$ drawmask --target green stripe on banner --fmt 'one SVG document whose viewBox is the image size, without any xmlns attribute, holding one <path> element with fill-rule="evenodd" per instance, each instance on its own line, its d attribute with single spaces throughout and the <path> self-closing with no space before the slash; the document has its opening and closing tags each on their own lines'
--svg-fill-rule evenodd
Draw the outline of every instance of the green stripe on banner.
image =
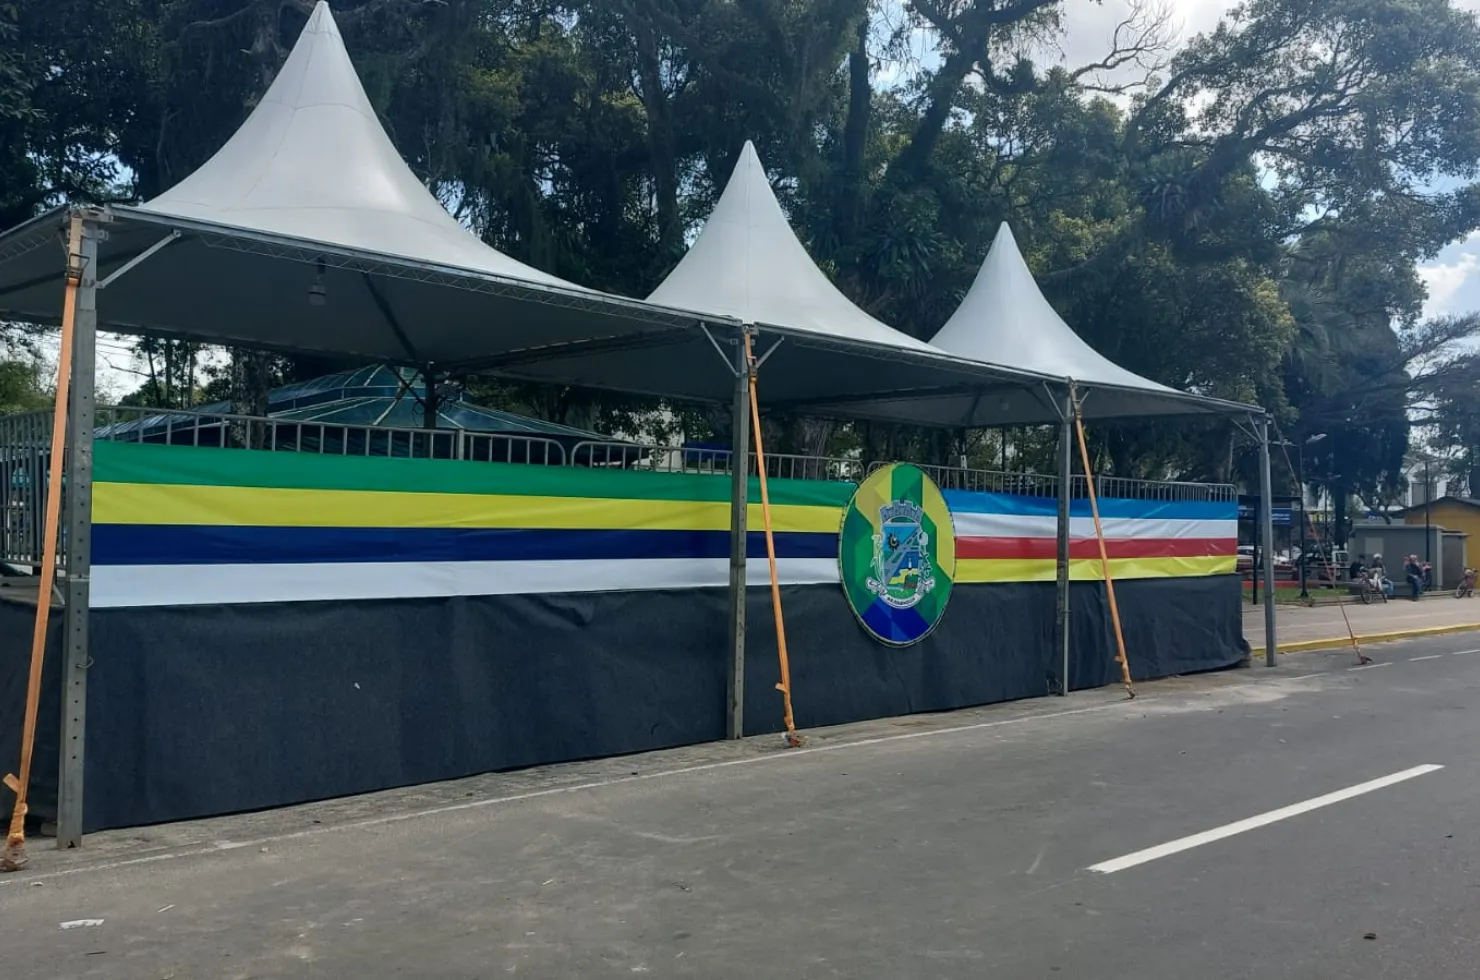
<svg viewBox="0 0 1480 980">
<path fill-rule="evenodd" d="M 839 558 L 841 580 L 850 597 L 853 609 L 860 611 L 866 610 L 876 598 L 867 589 L 866 582 L 874 555 L 873 528 L 867 518 L 856 508 L 847 508 L 840 537 L 840 554 Z"/>
<path fill-rule="evenodd" d="M 899 466 L 894 469 L 891 482 L 892 500 L 923 500 L 923 472 L 912 466 Z"/>
<path fill-rule="evenodd" d="M 330 455 L 307 453 L 159 445 L 102 441 L 95 443 L 94 482 L 328 490 L 474 494 L 720 502 L 730 499 L 729 476 L 608 470 L 580 467 Z M 852 483 L 771 479 L 768 487 L 773 504 L 844 507 L 852 496 Z M 758 480 L 750 479 L 750 502 L 760 502 Z"/>
<path fill-rule="evenodd" d="M 947 602 L 953 585 L 952 580 L 946 569 L 935 566 L 933 572 L 935 586 L 922 597 L 916 607 L 916 611 L 928 623 L 934 623 Z M 931 536 L 930 541 L 937 541 L 937 527 L 927 513 L 922 519 L 922 529 Z M 925 554 L 931 553 L 927 547 Z"/>
<path fill-rule="evenodd" d="M 915 610 L 925 622 L 934 624 L 949 597 L 952 581 L 946 570 L 936 567 L 934 571 L 935 587 L 920 598 Z M 925 495 L 923 472 L 912 466 L 901 466 L 896 469 L 892 480 L 895 499 L 919 499 L 923 507 L 928 504 Z M 938 541 L 939 530 L 927 509 L 921 516 L 921 528 L 931 541 Z M 925 554 L 931 553 L 927 547 Z"/>
</svg>

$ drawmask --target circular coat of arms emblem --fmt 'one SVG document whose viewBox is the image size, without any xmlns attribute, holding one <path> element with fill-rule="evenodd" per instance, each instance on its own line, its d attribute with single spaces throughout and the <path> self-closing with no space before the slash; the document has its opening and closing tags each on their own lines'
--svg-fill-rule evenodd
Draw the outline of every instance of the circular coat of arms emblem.
<svg viewBox="0 0 1480 980">
<path fill-rule="evenodd" d="M 916 466 L 892 463 L 871 473 L 858 487 L 843 515 L 839 546 L 840 577 L 848 603 L 866 631 L 882 643 L 903 647 L 923 639 L 939 622 L 951 593 L 956 570 L 954 525 L 949 510 L 936 484 Z"/>
</svg>

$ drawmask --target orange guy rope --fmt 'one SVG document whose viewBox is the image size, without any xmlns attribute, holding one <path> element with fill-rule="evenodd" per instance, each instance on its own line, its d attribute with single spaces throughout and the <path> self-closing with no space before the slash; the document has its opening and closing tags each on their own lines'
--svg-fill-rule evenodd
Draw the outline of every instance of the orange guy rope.
<svg viewBox="0 0 1480 980">
<path fill-rule="evenodd" d="M 16 796 L 6 844 L 0 855 L 0 871 L 12 872 L 22 869 L 27 863 L 24 828 L 36 728 L 47 631 L 56 566 L 67 414 L 70 389 L 72 351 L 78 290 L 85 271 L 80 266 L 82 219 L 75 214 L 71 220 L 69 238 L 69 264 L 67 269 L 47 486 L 44 516 L 44 540 L 22 738 L 19 777 L 7 773 L 3 782 Z"/>
<path fill-rule="evenodd" d="M 777 634 L 780 680 L 776 687 L 782 694 L 788 746 L 795 748 L 802 744 L 796 730 L 791 695 L 789 660 L 785 631 L 768 488 L 768 483 L 763 448 L 761 420 L 758 405 L 756 367 L 750 333 L 746 330 L 743 335 L 746 359 L 749 370 L 749 389 L 753 430 L 770 578 L 773 610 Z M 735 465 L 746 466 L 746 461 L 740 460 Z"/>
<path fill-rule="evenodd" d="M 1130 699 L 1136 697 L 1132 682 L 1105 539 L 1094 486 L 1095 480 L 1087 448 L 1079 397 L 1071 384 L 1070 393 L 1074 409 L 1076 431 L 1099 549 L 1102 572 L 1105 581 L 1109 606 L 1118 650 L 1117 661 L 1121 668 L 1123 683 Z"/>
</svg>

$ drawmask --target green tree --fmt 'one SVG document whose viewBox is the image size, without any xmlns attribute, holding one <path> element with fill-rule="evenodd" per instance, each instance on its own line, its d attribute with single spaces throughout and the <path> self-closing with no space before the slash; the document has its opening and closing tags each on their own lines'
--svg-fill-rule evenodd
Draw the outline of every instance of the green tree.
<svg viewBox="0 0 1480 980">
<path fill-rule="evenodd" d="M 0 361 L 0 415 L 41 410 L 51 407 L 52 396 L 43 383 L 41 365 L 35 358 L 18 357 L 13 354 Z"/>
</svg>

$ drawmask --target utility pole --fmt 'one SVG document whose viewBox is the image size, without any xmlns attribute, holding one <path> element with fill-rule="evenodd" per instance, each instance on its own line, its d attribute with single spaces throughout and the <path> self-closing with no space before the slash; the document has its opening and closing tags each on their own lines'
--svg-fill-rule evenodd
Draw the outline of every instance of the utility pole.
<svg viewBox="0 0 1480 980">
<path fill-rule="evenodd" d="M 1433 489 L 1430 473 L 1430 457 L 1424 456 L 1424 467 L 1425 483 L 1424 487 L 1425 525 L 1425 563 L 1431 570 L 1432 566 L 1432 537 L 1431 514 L 1431 501 Z"/>
</svg>

